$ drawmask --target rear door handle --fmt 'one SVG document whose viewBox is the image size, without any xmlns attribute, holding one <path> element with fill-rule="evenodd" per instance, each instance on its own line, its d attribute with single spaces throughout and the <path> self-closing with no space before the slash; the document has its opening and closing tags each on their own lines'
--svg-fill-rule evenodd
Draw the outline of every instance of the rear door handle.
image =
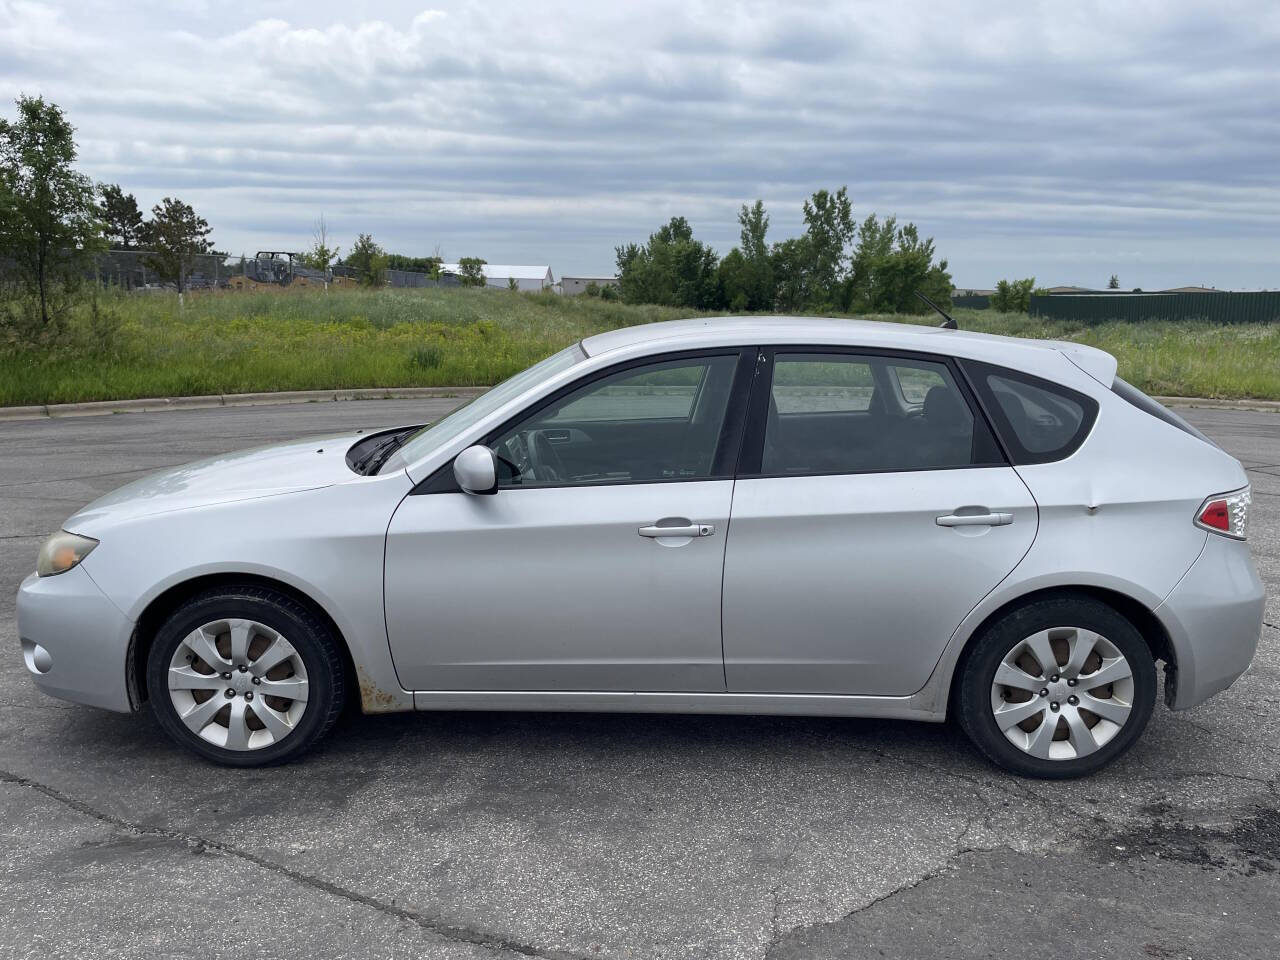
<svg viewBox="0 0 1280 960">
<path fill-rule="evenodd" d="M 660 526 L 656 524 L 638 528 L 638 534 L 643 537 L 652 538 L 679 537 L 707 537 L 714 534 L 714 526 L 710 524 L 691 523 L 686 525 L 674 526 Z"/>
<path fill-rule="evenodd" d="M 1005 512 L 991 512 L 982 514 L 945 515 L 937 517 L 935 521 L 937 525 L 947 527 L 974 526 L 994 526 L 1007 525 L 1013 523 L 1013 514 Z"/>
</svg>

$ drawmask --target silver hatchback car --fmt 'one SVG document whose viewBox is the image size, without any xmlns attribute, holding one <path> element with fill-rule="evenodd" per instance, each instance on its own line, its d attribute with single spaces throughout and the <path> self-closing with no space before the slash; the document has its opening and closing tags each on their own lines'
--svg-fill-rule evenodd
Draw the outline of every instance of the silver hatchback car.
<svg viewBox="0 0 1280 960">
<path fill-rule="evenodd" d="M 244 766 L 286 761 L 314 745 L 357 691 L 363 710 L 578 710 L 874 716 L 940 721 L 953 714 L 987 758 L 1025 776 L 1073 777 L 1101 768 L 1135 743 L 1153 710 L 1161 661 L 1166 704 L 1185 710 L 1225 688 L 1249 666 L 1262 626 L 1263 590 L 1244 541 L 1250 494 L 1243 466 L 1178 417 L 1118 378 L 1113 357 L 1082 345 L 984 336 L 921 326 L 799 318 L 683 320 L 590 336 L 528 369 L 434 424 L 279 445 L 184 466 L 134 482 L 84 508 L 47 542 L 17 598 L 24 660 L 37 686 L 51 695 L 118 711 L 150 707 L 173 739 L 215 762 Z"/>
</svg>

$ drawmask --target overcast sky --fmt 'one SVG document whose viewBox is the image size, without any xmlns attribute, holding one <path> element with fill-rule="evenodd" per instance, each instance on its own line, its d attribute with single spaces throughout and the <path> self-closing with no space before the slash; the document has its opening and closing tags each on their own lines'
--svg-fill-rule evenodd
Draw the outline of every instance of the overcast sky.
<svg viewBox="0 0 1280 960">
<path fill-rule="evenodd" d="M 1201 284 L 1230 288 L 1280 288 L 1280 3 L 942 2 L 723 3 L 413 2 L 236 3 L 225 0 L 0 0 L 0 94 L 40 93 L 62 105 L 78 129 L 81 169 L 97 180 L 119 183 L 147 207 L 169 194 L 187 200 L 210 221 L 217 246 L 234 252 L 305 247 L 321 212 L 344 250 L 357 232 L 368 232 L 395 253 L 481 256 L 493 263 L 549 263 L 557 276 L 612 274 L 614 245 L 643 238 L 674 213 L 688 217 L 698 237 L 726 252 L 736 243 L 739 204 L 763 197 L 772 215 L 771 240 L 800 232 L 800 201 L 815 189 L 848 184 L 856 215 L 895 213 L 934 237 L 959 286 L 987 287 L 1000 277 L 1035 276 L 1040 283 L 1103 286 L 1114 271 L 1125 288 Z"/>
</svg>

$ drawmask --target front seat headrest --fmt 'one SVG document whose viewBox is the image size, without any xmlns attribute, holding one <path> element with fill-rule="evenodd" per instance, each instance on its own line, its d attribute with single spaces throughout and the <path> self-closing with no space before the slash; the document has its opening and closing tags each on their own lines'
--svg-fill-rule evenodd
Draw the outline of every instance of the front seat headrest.
<svg viewBox="0 0 1280 960">
<path fill-rule="evenodd" d="M 930 388 L 924 400 L 922 412 L 924 419 L 932 426 L 947 430 L 958 430 L 967 425 L 968 419 L 963 402 L 952 387 L 937 385 Z"/>
</svg>

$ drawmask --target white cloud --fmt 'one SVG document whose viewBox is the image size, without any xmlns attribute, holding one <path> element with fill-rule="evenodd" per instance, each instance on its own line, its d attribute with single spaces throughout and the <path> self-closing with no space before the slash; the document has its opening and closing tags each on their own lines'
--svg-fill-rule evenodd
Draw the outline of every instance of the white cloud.
<svg viewBox="0 0 1280 960">
<path fill-rule="evenodd" d="M 818 187 L 848 184 L 858 212 L 897 213 L 936 237 L 959 282 L 984 287 L 999 275 L 1038 274 L 1045 281 L 1101 282 L 1123 261 L 1146 273 L 1124 281 L 1153 287 L 1182 281 L 1189 265 L 1203 263 L 1219 286 L 1275 286 L 1280 179 L 1274 164 L 1280 133 L 1274 117 L 1280 9 L 1264 2 L 1031 3 L 996 7 L 986 2 L 720 3 L 659 0 L 644 4 L 475 2 L 381 3 L 371 18 L 347 3 L 276 4 L 267 19 L 237 18 L 225 4 L 85 1 L 63 4 L 0 0 L 0 87 L 42 93 L 64 105 L 79 130 L 85 171 L 133 190 L 146 205 L 173 193 L 194 202 L 215 227 L 215 240 L 233 250 L 304 243 L 319 212 L 344 236 L 367 230 L 396 250 L 481 255 L 494 262 L 553 261 L 558 273 L 608 270 L 614 244 L 643 237 L 673 212 L 689 216 L 699 234 L 726 248 L 735 241 L 737 204 L 761 196 L 769 203 L 778 237 L 798 228 L 800 199 Z"/>
</svg>

